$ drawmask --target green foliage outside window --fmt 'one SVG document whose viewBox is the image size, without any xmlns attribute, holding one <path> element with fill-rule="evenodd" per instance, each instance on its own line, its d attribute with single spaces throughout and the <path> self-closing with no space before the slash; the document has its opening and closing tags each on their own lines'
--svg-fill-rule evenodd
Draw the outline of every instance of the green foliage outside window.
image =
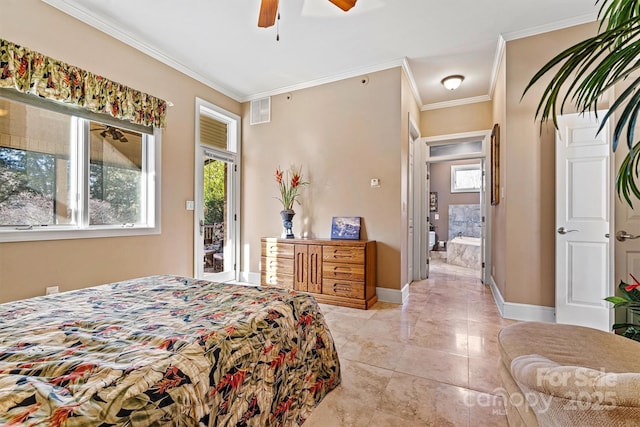
<svg viewBox="0 0 640 427">
<path fill-rule="evenodd" d="M 224 223 L 225 180 L 225 175 L 226 165 L 223 161 L 212 160 L 205 163 L 204 168 L 204 200 L 205 222 L 207 224 Z"/>
</svg>

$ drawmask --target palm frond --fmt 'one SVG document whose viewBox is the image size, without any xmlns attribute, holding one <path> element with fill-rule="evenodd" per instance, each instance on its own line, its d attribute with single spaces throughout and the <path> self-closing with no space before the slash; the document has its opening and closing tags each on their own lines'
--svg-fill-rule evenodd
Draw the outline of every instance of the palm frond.
<svg viewBox="0 0 640 427">
<path fill-rule="evenodd" d="M 615 114 L 617 121 L 613 130 L 612 149 L 616 150 L 621 139 L 626 139 L 629 151 L 620 168 L 616 180 L 617 195 L 632 207 L 632 197 L 640 200 L 640 190 L 637 183 L 640 160 L 640 147 L 635 140 L 635 129 L 640 111 L 640 77 L 633 76 L 640 68 L 640 0 L 603 0 L 598 15 L 601 22 L 597 34 L 562 51 L 548 62 L 533 76 L 523 92 L 522 97 L 544 78 L 549 78 L 536 109 L 535 117 L 541 119 L 541 126 L 550 119 L 558 127 L 557 116 L 562 113 L 569 104 L 579 113 L 597 113 L 598 104 L 609 90 L 617 84 L 623 82 L 628 85 L 611 104 L 608 111 L 600 120 L 599 133 Z"/>
</svg>

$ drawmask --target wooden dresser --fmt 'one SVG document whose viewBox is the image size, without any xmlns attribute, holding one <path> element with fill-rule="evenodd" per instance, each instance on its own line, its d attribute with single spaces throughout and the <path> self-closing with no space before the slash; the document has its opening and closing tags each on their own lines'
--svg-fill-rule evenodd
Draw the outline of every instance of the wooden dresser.
<svg viewBox="0 0 640 427">
<path fill-rule="evenodd" d="M 377 302 L 376 289 L 376 242 L 359 240 L 301 239 L 261 238 L 261 285 L 275 286 L 312 293 L 318 302 L 356 308 L 367 309 Z"/>
</svg>

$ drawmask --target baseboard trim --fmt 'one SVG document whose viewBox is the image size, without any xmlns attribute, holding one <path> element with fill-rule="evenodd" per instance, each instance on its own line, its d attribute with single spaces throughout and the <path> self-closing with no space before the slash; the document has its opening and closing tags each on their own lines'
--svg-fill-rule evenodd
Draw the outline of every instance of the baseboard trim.
<svg viewBox="0 0 640 427">
<path fill-rule="evenodd" d="M 409 295 L 409 284 L 405 284 L 401 290 L 387 288 L 377 287 L 376 290 L 378 301 L 399 304 L 403 304 L 407 299 Z M 239 277 L 239 281 L 258 286 L 260 285 L 261 277 L 261 273 L 249 272 L 240 272 Z"/>
<path fill-rule="evenodd" d="M 505 302 L 503 297 L 492 276 L 490 279 L 490 288 L 499 311 L 503 318 L 522 321 L 534 321 L 554 323 L 556 322 L 555 315 L 555 308 L 551 307 L 534 305 L 517 303 Z"/>
<path fill-rule="evenodd" d="M 403 304 L 408 297 L 409 293 L 409 284 L 405 284 L 401 290 L 395 289 L 376 287 L 376 294 L 378 298 L 378 301 L 391 303 L 398 304 Z"/>
</svg>

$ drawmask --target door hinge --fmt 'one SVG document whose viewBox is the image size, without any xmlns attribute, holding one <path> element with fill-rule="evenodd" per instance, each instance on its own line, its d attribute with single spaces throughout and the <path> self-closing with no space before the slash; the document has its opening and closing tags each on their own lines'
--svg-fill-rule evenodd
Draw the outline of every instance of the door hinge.
<svg viewBox="0 0 640 427">
<path fill-rule="evenodd" d="M 481 264 L 482 268 L 485 268 L 485 262 L 482 262 Z"/>
<path fill-rule="evenodd" d="M 485 222 L 485 216 L 482 216 L 482 222 Z"/>
<path fill-rule="evenodd" d="M 234 221 L 237 221 L 237 214 L 234 214 Z"/>
<path fill-rule="evenodd" d="M 234 272 L 236 269 L 236 263 L 234 263 L 233 268 Z"/>
<path fill-rule="evenodd" d="M 237 172 L 237 165 L 234 165 L 234 172 Z"/>
</svg>

